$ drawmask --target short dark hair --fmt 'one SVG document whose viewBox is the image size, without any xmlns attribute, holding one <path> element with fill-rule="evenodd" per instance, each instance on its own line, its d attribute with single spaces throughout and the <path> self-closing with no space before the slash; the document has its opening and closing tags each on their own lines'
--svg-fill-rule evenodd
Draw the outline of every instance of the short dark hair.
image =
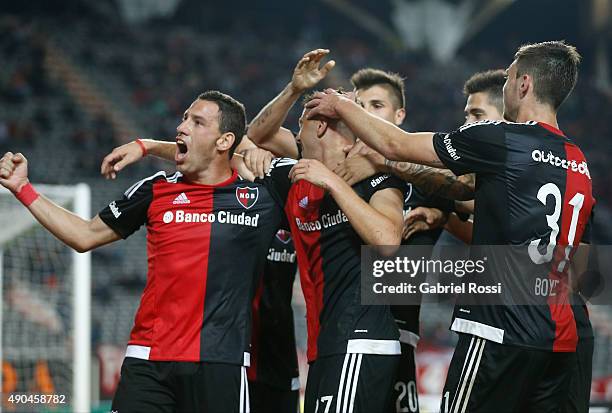
<svg viewBox="0 0 612 413">
<path fill-rule="evenodd" d="M 466 97 L 472 94 L 479 93 L 486 93 L 490 103 L 494 105 L 498 109 L 499 113 L 503 113 L 503 87 L 506 77 L 505 71 L 501 69 L 478 72 L 473 75 L 464 83 L 463 92 Z"/>
<path fill-rule="evenodd" d="M 395 98 L 397 102 L 398 108 L 405 108 L 405 91 L 404 80 L 399 74 L 372 68 L 364 68 L 354 73 L 350 79 L 352 84 L 355 89 L 367 89 L 375 85 L 388 86 L 391 90 L 392 94 Z"/>
<path fill-rule="evenodd" d="M 533 44 L 527 44 L 520 47 L 515 55 L 517 70 L 517 77 L 527 73 L 534 78 L 534 93 L 539 102 L 550 104 L 555 110 L 559 108 L 573 89 L 577 81 L 578 73 L 578 67 L 581 57 L 574 46 L 567 44 L 563 41 L 549 41 Z"/>
<path fill-rule="evenodd" d="M 219 129 L 222 134 L 229 132 L 234 134 L 235 140 L 229 152 L 230 158 L 236 148 L 240 143 L 246 131 L 246 114 L 244 105 L 232 97 L 216 90 L 209 90 L 199 95 L 197 99 L 213 102 L 217 104 L 220 112 L 219 119 Z"/>
</svg>

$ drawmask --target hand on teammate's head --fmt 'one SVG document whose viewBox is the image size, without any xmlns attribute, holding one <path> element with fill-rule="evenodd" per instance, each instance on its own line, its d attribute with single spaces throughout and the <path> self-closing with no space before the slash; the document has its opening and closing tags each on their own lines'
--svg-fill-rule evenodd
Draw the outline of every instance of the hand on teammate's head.
<svg viewBox="0 0 612 413">
<path fill-rule="evenodd" d="M 346 97 L 332 89 L 327 89 L 323 92 L 316 92 L 311 100 L 305 104 L 305 108 L 309 111 L 306 115 L 307 119 L 339 119 L 340 117 L 336 110 L 336 106 L 341 99 Z"/>
</svg>

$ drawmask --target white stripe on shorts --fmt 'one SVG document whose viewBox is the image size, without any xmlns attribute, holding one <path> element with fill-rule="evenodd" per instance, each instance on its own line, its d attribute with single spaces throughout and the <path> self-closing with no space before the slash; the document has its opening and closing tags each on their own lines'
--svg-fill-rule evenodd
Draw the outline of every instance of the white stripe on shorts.
<svg viewBox="0 0 612 413">
<path fill-rule="evenodd" d="M 468 351 L 466 355 L 462 372 L 450 410 L 453 413 L 461 413 L 465 412 L 476 376 L 482 354 L 486 340 L 478 337 L 472 337 Z M 466 392 L 466 385 L 468 389 Z"/>
<path fill-rule="evenodd" d="M 249 413 L 250 409 L 249 391 L 248 386 L 248 381 L 247 376 L 246 367 L 242 366 L 241 369 L 241 373 L 240 396 L 240 400 L 239 413 Z"/>
</svg>

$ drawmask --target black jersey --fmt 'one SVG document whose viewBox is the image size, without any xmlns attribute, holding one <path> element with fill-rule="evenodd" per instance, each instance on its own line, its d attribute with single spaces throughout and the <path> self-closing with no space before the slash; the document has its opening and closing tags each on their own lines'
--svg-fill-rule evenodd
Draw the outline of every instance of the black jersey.
<svg viewBox="0 0 612 413">
<path fill-rule="evenodd" d="M 404 216 L 408 214 L 412 209 L 419 207 L 436 208 L 448 213 L 454 210 L 454 201 L 436 196 L 428 196 L 416 186 L 407 182 L 404 204 Z M 441 228 L 436 228 L 431 230 L 418 232 L 414 234 L 407 240 L 402 240 L 402 245 L 434 245 L 437 241 L 443 229 Z"/>
<path fill-rule="evenodd" d="M 147 229 L 148 274 L 146 284 L 136 316 L 126 356 L 158 361 L 202 361 L 249 365 L 251 305 L 257 278 L 261 275 L 270 241 L 283 221 L 283 208 L 271 194 L 265 182 L 253 183 L 241 180 L 234 171 L 230 179 L 216 185 L 200 185 L 186 182 L 179 172 L 169 177 L 162 171 L 129 187 L 122 199 L 111 202 L 99 215 L 104 222 L 125 239 L 144 224 Z"/>
<path fill-rule="evenodd" d="M 288 188 L 289 181 L 288 173 L 293 165 L 286 158 L 274 161 L 266 179 L 286 182 L 278 187 L 288 189 L 278 196 L 285 199 L 285 208 L 298 257 L 298 266 L 307 309 L 308 343 L 308 358 L 311 362 L 322 356 L 350 353 L 388 354 L 400 354 L 399 333 L 388 306 L 360 305 L 361 272 L 360 263 L 362 241 L 332 197 L 322 189 L 306 181 L 300 181 Z M 378 191 L 393 187 L 404 192 L 405 185 L 401 180 L 389 175 L 378 174 L 353 186 L 356 193 L 367 202 Z"/>
<path fill-rule="evenodd" d="M 391 308 L 400 332 L 400 341 L 414 347 L 418 344 L 420 330 L 419 317 L 420 307 L 416 305 L 404 306 L 394 305 Z M 404 203 L 404 217 L 414 208 L 421 207 L 436 208 L 446 212 L 452 211 L 454 201 L 435 196 L 428 196 L 411 183 L 407 182 Z M 402 239 L 402 245 L 434 245 L 437 241 L 442 231 L 442 227 L 430 230 L 417 232 L 407 239 Z"/>
<path fill-rule="evenodd" d="M 500 343 L 517 345 L 554 351 L 575 351 L 577 340 L 576 323 L 570 302 L 567 274 L 573 246 L 579 245 L 594 203 L 591 181 L 587 163 L 581 150 L 560 131 L 546 124 L 531 122 L 520 124 L 495 121 L 484 121 L 466 125 L 451 134 L 435 134 L 433 141 L 435 150 L 442 162 L 456 174 L 476 173 L 476 187 L 473 244 L 482 246 L 481 251 L 493 251 L 493 245 L 508 245 L 522 247 L 529 253 L 524 256 L 529 263 L 495 259 L 495 253 L 490 254 L 488 275 L 495 278 L 506 287 L 513 285 L 525 291 L 534 291 L 534 284 L 544 279 L 556 286 L 549 294 L 534 298 L 536 305 L 517 305 L 505 295 L 503 305 L 456 305 L 452 329 L 459 332 L 468 333 Z"/>
<path fill-rule="evenodd" d="M 282 390 L 299 390 L 299 376 L 295 338 L 293 311 L 291 305 L 294 281 L 297 269 L 297 262 L 295 250 L 290 232 L 282 229 L 276 233 L 269 247 L 263 275 L 256 290 L 255 297 L 253 301 L 253 320 L 251 346 L 251 365 L 247 371 L 249 380 L 269 385 Z"/>
</svg>

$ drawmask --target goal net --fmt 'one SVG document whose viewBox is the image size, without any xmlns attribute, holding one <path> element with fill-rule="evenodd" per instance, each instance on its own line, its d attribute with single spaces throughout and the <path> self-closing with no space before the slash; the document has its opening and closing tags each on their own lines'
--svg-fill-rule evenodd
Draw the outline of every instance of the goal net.
<svg viewBox="0 0 612 413">
<path fill-rule="evenodd" d="M 0 348 L 2 395 L 2 411 L 30 411 L 34 410 L 86 412 L 90 410 L 91 354 L 90 344 L 91 296 L 90 288 L 91 260 L 89 253 L 79 254 L 51 236 L 8 191 L 0 187 L 0 293 L 1 308 Z M 90 189 L 85 183 L 73 186 L 36 185 L 37 191 L 67 209 L 83 217 L 90 218 Z M 7 398 L 11 395 L 47 394 L 60 395 L 66 397 L 43 405 L 9 402 Z"/>
</svg>

